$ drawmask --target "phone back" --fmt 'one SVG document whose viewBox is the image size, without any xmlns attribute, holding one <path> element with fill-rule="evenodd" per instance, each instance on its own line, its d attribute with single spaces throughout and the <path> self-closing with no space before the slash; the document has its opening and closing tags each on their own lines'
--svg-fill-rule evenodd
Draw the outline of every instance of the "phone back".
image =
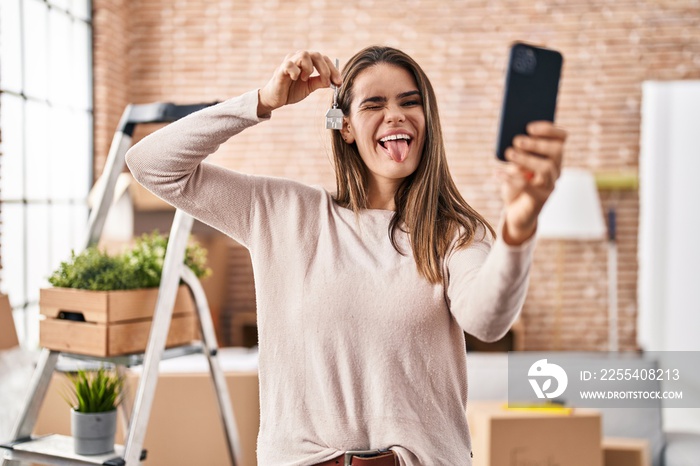
<svg viewBox="0 0 700 466">
<path fill-rule="evenodd" d="M 511 48 L 507 72 L 497 149 L 498 159 L 505 160 L 505 151 L 512 143 L 514 136 L 521 134 L 526 134 L 526 125 L 532 121 L 545 120 L 554 122 L 557 96 L 563 58 L 561 54 L 554 50 L 541 48 L 522 43 L 515 43 Z"/>
</svg>

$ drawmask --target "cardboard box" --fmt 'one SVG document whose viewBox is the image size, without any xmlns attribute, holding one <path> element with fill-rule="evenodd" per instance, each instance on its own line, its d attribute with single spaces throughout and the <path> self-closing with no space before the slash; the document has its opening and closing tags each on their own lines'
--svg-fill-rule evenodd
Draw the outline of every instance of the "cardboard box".
<svg viewBox="0 0 700 466">
<path fill-rule="evenodd" d="M 631 438 L 604 437 L 602 445 L 604 454 L 604 466 L 651 466 L 651 459 L 649 443 L 647 439 Z"/>
<path fill-rule="evenodd" d="M 141 352 L 146 349 L 159 288 L 117 291 L 93 291 L 64 288 L 47 288 L 40 291 L 40 312 L 44 317 L 40 322 L 40 345 L 49 349 L 93 356 L 113 356 Z M 173 311 L 172 319 L 166 344 L 169 347 L 187 344 L 198 337 L 198 321 L 193 300 L 187 287 L 180 286 Z M 84 319 L 84 321 L 70 320 L 75 317 Z"/>
<path fill-rule="evenodd" d="M 533 465 L 602 466 L 603 457 L 601 443 L 601 414 L 594 410 L 575 409 L 568 412 L 509 410 L 506 402 L 473 402 L 468 403 L 467 413 L 472 437 L 473 466 L 529 466 Z"/>
<path fill-rule="evenodd" d="M 257 312 L 235 312 L 230 315 L 230 324 L 231 346 L 238 346 L 251 347 L 257 345 L 258 341 L 257 334 Z"/>
<path fill-rule="evenodd" d="M 144 464 L 150 466 L 195 465 L 220 466 L 230 466 L 223 426 L 219 416 L 218 406 L 210 375 L 206 373 L 160 373 L 143 446 L 147 451 L 147 459 Z M 259 397 L 257 372 L 253 371 L 225 372 L 240 441 L 242 457 L 239 466 L 256 466 L 256 444 L 259 427 Z M 70 435 L 70 409 L 60 394 L 65 390 L 65 378 L 60 374 L 55 374 L 40 412 L 34 432 L 37 436 L 52 433 Z M 130 390 L 133 398 L 136 392 L 139 375 L 129 371 Z M 123 430 L 120 422 L 116 440 L 118 444 L 123 444 Z"/>
<path fill-rule="evenodd" d="M 19 344 L 11 308 L 8 296 L 0 293 L 0 350 L 13 348 L 18 346 Z"/>
<path fill-rule="evenodd" d="M 195 240 L 199 242 L 201 246 L 207 250 L 207 266 L 211 269 L 212 273 L 209 277 L 202 279 L 201 283 L 205 293 L 214 325 L 218 342 L 222 344 L 226 341 L 226 337 L 221 320 L 222 320 L 222 313 L 226 302 L 228 281 L 230 277 L 228 271 L 231 247 L 235 244 L 232 239 L 220 232 L 215 232 L 210 235 L 194 235 Z"/>
</svg>

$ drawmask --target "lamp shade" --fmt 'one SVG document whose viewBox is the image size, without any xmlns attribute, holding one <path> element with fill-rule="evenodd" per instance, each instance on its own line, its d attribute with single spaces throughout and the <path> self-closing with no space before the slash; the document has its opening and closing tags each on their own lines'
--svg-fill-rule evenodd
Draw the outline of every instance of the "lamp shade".
<svg viewBox="0 0 700 466">
<path fill-rule="evenodd" d="M 554 190 L 544 206 L 538 218 L 538 238 L 582 240 L 602 239 L 605 235 L 606 230 L 596 184 L 592 173 L 582 169 L 564 168 Z"/>
</svg>

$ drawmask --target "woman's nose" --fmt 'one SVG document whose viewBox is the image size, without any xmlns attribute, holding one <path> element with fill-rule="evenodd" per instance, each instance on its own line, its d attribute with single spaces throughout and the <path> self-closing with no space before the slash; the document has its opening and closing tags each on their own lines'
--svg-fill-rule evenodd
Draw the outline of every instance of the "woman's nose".
<svg viewBox="0 0 700 466">
<path fill-rule="evenodd" d="M 405 121 L 405 114 L 402 107 L 399 105 L 388 105 L 385 115 L 385 121 L 390 122 L 401 122 Z"/>
</svg>

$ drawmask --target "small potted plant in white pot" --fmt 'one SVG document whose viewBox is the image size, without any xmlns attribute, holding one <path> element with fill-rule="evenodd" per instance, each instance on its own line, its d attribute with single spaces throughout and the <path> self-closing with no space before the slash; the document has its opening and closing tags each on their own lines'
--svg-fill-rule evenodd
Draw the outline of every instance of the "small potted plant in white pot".
<svg viewBox="0 0 700 466">
<path fill-rule="evenodd" d="M 115 371 L 101 367 L 95 371 L 79 370 L 76 374 L 68 376 L 70 383 L 70 391 L 66 399 L 72 407 L 71 414 L 71 430 L 74 441 L 74 449 L 76 454 L 85 455 L 97 455 L 114 451 L 117 417 L 117 408 L 122 400 L 124 379 Z"/>
</svg>

